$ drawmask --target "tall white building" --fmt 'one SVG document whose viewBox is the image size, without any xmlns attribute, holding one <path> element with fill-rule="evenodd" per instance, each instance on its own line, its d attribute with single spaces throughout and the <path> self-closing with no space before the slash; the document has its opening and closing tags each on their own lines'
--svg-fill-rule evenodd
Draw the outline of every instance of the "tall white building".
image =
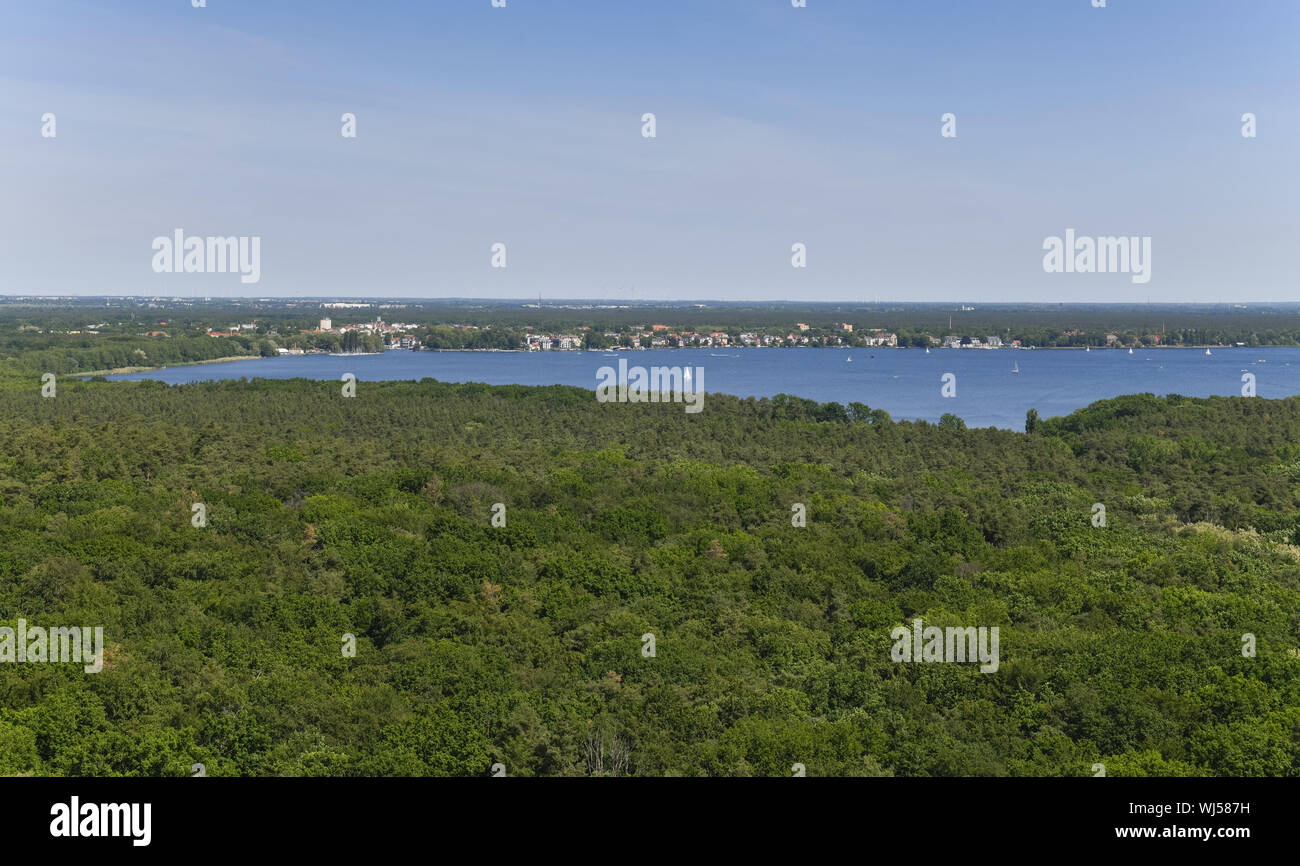
<svg viewBox="0 0 1300 866">
<path fill-rule="evenodd" d="M 324 331 L 330 330 L 332 326 L 332 322 L 330 318 L 324 318 L 320 320 L 319 326 L 319 330 Z"/>
</svg>

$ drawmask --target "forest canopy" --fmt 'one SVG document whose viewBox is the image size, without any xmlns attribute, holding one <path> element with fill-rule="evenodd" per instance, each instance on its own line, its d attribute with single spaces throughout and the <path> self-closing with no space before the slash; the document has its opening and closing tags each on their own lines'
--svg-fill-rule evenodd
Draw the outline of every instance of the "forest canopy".
<svg viewBox="0 0 1300 866">
<path fill-rule="evenodd" d="M 498 761 L 513 775 L 788 775 L 798 762 L 812 775 L 1091 775 L 1097 762 L 1111 775 L 1300 775 L 1300 400 L 1129 396 L 1030 424 L 1031 433 L 896 421 L 869 406 L 714 396 L 698 417 L 669 404 L 602 405 L 580 388 L 361 382 L 349 400 L 335 383 L 254 380 L 183 385 L 61 380 L 55 399 L 40 397 L 39 363 L 11 366 L 0 391 L 0 622 L 104 627 L 103 672 L 56 664 L 0 664 L 0 774 L 185 776 L 200 761 L 209 775 L 483 775 Z M 1002 663 L 994 675 L 963 664 L 899 664 L 890 659 L 890 629 L 918 618 L 931 625 L 1000 627 Z M 792 525 L 793 505 L 806 507 L 806 526 Z"/>
</svg>

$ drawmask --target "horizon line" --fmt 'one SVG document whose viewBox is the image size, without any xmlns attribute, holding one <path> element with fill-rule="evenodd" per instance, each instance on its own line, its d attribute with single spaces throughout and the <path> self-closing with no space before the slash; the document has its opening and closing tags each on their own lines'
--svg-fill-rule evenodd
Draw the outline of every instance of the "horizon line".
<svg viewBox="0 0 1300 866">
<path fill-rule="evenodd" d="M 153 294 L 132 295 L 106 294 L 21 294 L 0 292 L 0 300 L 52 301 L 85 299 L 213 302 L 232 301 L 268 302 L 273 301 L 315 302 L 386 301 L 437 302 L 458 301 L 480 303 L 519 304 L 524 306 L 543 307 L 567 303 L 599 303 L 608 307 L 648 306 L 672 304 L 695 305 L 759 305 L 763 304 L 880 306 L 887 305 L 924 306 L 928 305 L 1019 306 L 1103 307 L 1110 306 L 1152 307 L 1159 306 L 1247 306 L 1251 305 L 1300 306 L 1300 301 L 1260 300 L 1191 301 L 1177 300 L 1141 301 L 1077 301 L 986 300 L 980 301 L 948 299 L 930 301 L 893 299 L 867 301 L 839 300 L 820 301 L 801 299 L 749 299 L 745 300 L 713 298 L 697 299 L 684 298 L 621 300 L 612 298 L 578 297 L 555 298 L 543 302 L 530 298 L 481 298 L 466 296 L 315 295 L 291 296 L 262 295 L 232 296 L 192 296 Z M 954 310 L 954 312 L 968 312 L 972 310 Z"/>
</svg>

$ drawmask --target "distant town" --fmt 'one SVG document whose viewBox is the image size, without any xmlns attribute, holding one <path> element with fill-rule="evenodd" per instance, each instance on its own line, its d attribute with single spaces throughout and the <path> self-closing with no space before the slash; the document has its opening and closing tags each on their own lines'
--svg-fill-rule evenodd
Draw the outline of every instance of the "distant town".
<svg viewBox="0 0 1300 866">
<path fill-rule="evenodd" d="M 686 329 L 676 330 L 664 324 L 630 326 L 616 330 L 595 330 L 589 326 L 580 326 L 575 333 L 525 333 L 522 346 L 530 351 L 588 349 L 726 348 L 731 347 L 862 346 L 898 346 L 897 334 L 878 330 L 856 334 L 854 324 L 840 323 L 828 329 L 814 329 L 806 323 L 797 323 L 788 332 L 721 330 L 698 331 Z"/>
<path fill-rule="evenodd" d="M 613 329 L 600 329 L 585 325 L 575 327 L 571 332 L 542 332 L 529 329 L 519 333 L 496 329 L 496 334 L 509 333 L 505 341 L 489 340 L 494 345 L 483 345 L 478 333 L 491 334 L 495 329 L 472 324 L 455 323 L 426 326 L 410 323 L 387 323 L 381 318 L 368 322 L 335 325 L 331 318 L 322 318 L 317 329 L 301 330 L 299 334 L 318 337 L 336 335 L 344 352 L 361 342 L 349 339 L 348 334 L 380 338 L 384 349 L 573 351 L 592 350 L 636 350 L 678 348 L 763 348 L 824 347 L 894 348 L 909 346 L 917 348 L 978 349 L 1031 348 L 1015 338 L 1004 339 L 997 335 L 919 334 L 901 343 L 898 333 L 873 328 L 859 329 L 853 323 L 841 322 L 819 327 L 800 322 L 785 330 L 707 330 L 675 329 L 666 324 L 631 325 Z M 1150 334 L 1144 339 L 1107 332 L 1099 347 L 1160 346 L 1163 334 Z M 209 336 L 234 336 L 240 333 L 257 333 L 258 322 L 231 326 L 228 331 L 208 330 Z M 303 354 L 311 349 L 278 347 L 281 354 Z M 1065 331 L 1066 337 L 1083 336 L 1083 331 Z M 448 335 L 459 333 L 463 340 L 447 340 Z M 329 351 L 329 347 L 318 346 L 315 351 Z"/>
<path fill-rule="evenodd" d="M 431 333 L 491 331 L 476 325 L 455 323 L 426 326 L 410 323 L 390 323 L 380 319 L 336 325 L 331 318 L 322 318 L 316 329 L 300 329 L 297 333 L 315 344 L 308 346 L 277 346 L 278 353 L 289 355 L 331 351 L 337 336 L 337 348 L 345 352 L 365 345 L 368 338 L 380 338 L 383 349 L 489 350 L 566 351 L 597 350 L 636 350 L 674 348 L 900 347 L 897 333 L 872 329 L 857 333 L 853 324 L 843 322 L 819 329 L 801 322 L 784 331 L 675 330 L 664 324 L 626 326 L 617 330 L 596 330 L 589 326 L 579 326 L 571 333 L 540 333 L 529 330 L 516 337 L 516 346 L 477 347 L 471 338 L 462 346 L 448 346 Z M 1020 348 L 1020 340 L 1003 341 L 999 336 L 946 335 L 941 338 L 925 335 L 927 346 L 967 349 Z M 284 336 L 276 329 L 269 329 L 255 321 L 221 329 L 207 328 L 208 337 L 263 335 L 274 338 Z M 168 336 L 165 331 L 149 331 L 146 336 Z M 1108 334 L 1108 345 L 1119 341 L 1118 335 Z"/>
<path fill-rule="evenodd" d="M 345 300 L 318 298 L 14 297 L 0 298 L 0 355 L 7 357 L 41 348 L 45 368 L 63 373 L 131 370 L 160 365 L 279 355 L 377 353 L 392 350 L 475 351 L 627 351 L 686 348 L 726 352 L 757 348 L 920 349 L 992 350 L 1065 348 L 1134 350 L 1167 347 L 1289 346 L 1300 344 L 1300 305 L 982 304 L 738 302 L 602 304 L 440 299 Z"/>
</svg>

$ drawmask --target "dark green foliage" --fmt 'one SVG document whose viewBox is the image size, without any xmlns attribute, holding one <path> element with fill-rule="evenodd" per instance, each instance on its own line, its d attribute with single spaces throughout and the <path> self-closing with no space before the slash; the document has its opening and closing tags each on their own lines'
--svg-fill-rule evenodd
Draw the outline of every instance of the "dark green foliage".
<svg viewBox="0 0 1300 866">
<path fill-rule="evenodd" d="M 27 376 L 0 393 L 0 621 L 103 625 L 108 649 L 104 672 L 85 675 L 78 666 L 0 664 L 0 773 L 185 775 L 199 761 L 213 774 L 484 774 L 499 760 L 511 774 L 788 775 L 798 762 L 812 775 L 1088 774 L 1101 761 L 1110 775 L 1300 775 L 1300 536 L 1300 400 L 1126 397 L 1032 425 L 1031 433 L 900 422 L 866 406 L 709 396 L 706 412 L 690 417 L 679 404 L 604 407 L 580 389 L 365 382 L 346 400 L 333 382 L 263 381 L 182 385 L 62 382 L 53 401 Z M 906 665 L 890 661 L 890 629 L 919 616 L 931 624 L 1000 626 L 1002 662 L 996 675 L 965 665 Z M 194 502 L 207 504 L 207 528 L 190 525 Z M 1242 657 L 1242 634 L 1256 635 L 1258 657 Z M 1106 528 L 1091 525 L 1093 502 L 1106 505 Z M 792 504 L 806 506 L 807 527 L 791 526 Z M 491 525 L 493 504 L 506 505 L 506 527 Z M 343 635 L 356 635 L 356 658 L 342 656 Z M 642 635 L 654 634 L 656 656 L 642 656 Z M 604 744 L 605 764 L 590 761 L 592 744 Z"/>
</svg>

